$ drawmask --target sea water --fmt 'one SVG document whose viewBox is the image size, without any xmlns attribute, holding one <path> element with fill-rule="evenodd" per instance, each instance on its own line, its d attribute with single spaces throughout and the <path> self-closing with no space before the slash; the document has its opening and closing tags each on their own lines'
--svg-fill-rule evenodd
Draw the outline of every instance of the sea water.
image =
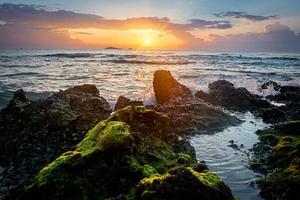
<svg viewBox="0 0 300 200">
<path fill-rule="evenodd" d="M 160 68 L 170 70 L 176 79 L 190 88 L 194 93 L 198 90 L 207 91 L 208 84 L 221 79 L 227 80 L 234 83 L 236 87 L 245 87 L 252 93 L 263 96 L 277 93 L 272 87 L 262 91 L 259 86 L 265 82 L 271 80 L 275 81 L 282 85 L 300 85 L 300 54 L 266 53 L 233 53 L 186 51 L 158 51 L 114 50 L 31 50 L 18 49 L 20 50 L 0 50 L 0 108 L 4 107 L 9 101 L 15 91 L 21 88 L 25 90 L 31 99 L 45 98 L 54 92 L 85 83 L 95 84 L 104 98 L 113 106 L 120 95 L 137 100 L 142 100 L 146 105 L 155 103 L 152 85 L 153 73 Z M 210 169 L 222 177 L 231 188 L 234 194 L 241 199 L 261 199 L 258 195 L 259 191 L 252 183 L 261 176 L 248 168 L 248 161 L 250 154 L 249 150 L 257 141 L 256 130 L 268 127 L 261 120 L 248 113 L 230 113 L 245 121 L 241 125 L 229 128 L 217 133 L 204 135 L 196 134 L 189 138 L 191 144 L 195 147 L 198 160 L 204 160 Z M 231 139 L 241 148 L 237 149 L 228 146 Z"/>
</svg>

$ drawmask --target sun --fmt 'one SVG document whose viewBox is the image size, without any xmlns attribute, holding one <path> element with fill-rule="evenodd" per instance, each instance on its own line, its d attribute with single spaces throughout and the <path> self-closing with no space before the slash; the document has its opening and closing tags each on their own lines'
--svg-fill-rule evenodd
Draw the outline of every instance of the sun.
<svg viewBox="0 0 300 200">
<path fill-rule="evenodd" d="M 150 46 L 152 44 L 152 40 L 150 38 L 146 38 L 143 42 L 144 45 L 146 46 Z"/>
</svg>

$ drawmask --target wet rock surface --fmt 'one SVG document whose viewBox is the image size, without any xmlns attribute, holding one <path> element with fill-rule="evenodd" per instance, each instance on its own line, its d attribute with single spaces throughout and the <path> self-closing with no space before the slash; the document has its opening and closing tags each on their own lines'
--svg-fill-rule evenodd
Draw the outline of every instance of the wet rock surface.
<svg viewBox="0 0 300 200">
<path fill-rule="evenodd" d="M 299 188 L 300 186 L 300 127 L 300 121 L 290 121 L 278 124 L 270 128 L 263 130 L 257 132 L 260 142 L 253 147 L 254 156 L 250 162 L 252 169 L 253 169 L 266 174 L 266 178 L 261 179 L 257 182 L 261 190 L 261 195 L 267 199 L 283 199 L 290 200 L 300 196 Z"/>
<path fill-rule="evenodd" d="M 157 111 L 164 113 L 170 117 L 174 125 L 176 132 L 180 134 L 185 135 L 193 133 L 213 133 L 222 130 L 227 127 L 237 125 L 242 122 L 237 118 L 225 113 L 220 109 L 214 107 L 198 100 L 194 98 L 183 101 L 177 100 L 171 102 L 167 104 L 162 105 L 146 106 Z"/>
<path fill-rule="evenodd" d="M 10 189 L 31 178 L 37 173 L 40 168 L 56 158 L 60 154 L 68 150 L 79 142 L 84 137 L 85 133 L 99 121 L 108 117 L 111 112 L 109 105 L 106 100 L 99 96 L 99 92 L 95 86 L 86 84 L 74 87 L 64 91 L 57 92 L 47 99 L 35 101 L 27 100 L 26 93 L 22 90 L 17 91 L 7 107 L 0 111 L 0 150 L 1 154 L 0 165 L 2 170 L 0 183 L 1 193 L 4 194 Z"/>
<path fill-rule="evenodd" d="M 33 181 L 17 188 L 4 199 L 109 199 L 171 199 L 175 194 L 177 199 L 188 195 L 193 199 L 220 199 L 229 200 L 234 199 L 230 190 L 221 179 L 204 167 L 198 167 L 194 153 L 190 151 L 182 151 L 180 146 L 184 145 L 174 132 L 171 121 L 166 115 L 141 107 L 127 107 L 112 114 L 109 118 L 98 123 L 73 150 L 63 154 L 40 171 Z"/>
<path fill-rule="evenodd" d="M 285 113 L 287 120 L 295 120 L 300 119 L 300 87 L 292 86 L 280 86 L 279 94 L 272 96 L 267 96 L 267 100 L 268 99 L 275 102 L 283 104 L 283 106 L 280 106 L 278 109 Z"/>
<path fill-rule="evenodd" d="M 182 85 L 175 80 L 170 72 L 165 70 L 159 70 L 154 73 L 154 78 L 153 85 L 156 99 L 159 104 L 148 107 L 154 110 L 164 113 L 170 117 L 174 125 L 175 129 L 177 133 L 188 134 L 192 132 L 206 133 L 210 133 L 221 130 L 229 126 L 236 125 L 240 123 L 240 122 L 237 118 L 225 113 L 220 109 L 218 109 L 192 96 L 190 90 L 186 86 Z"/>
<path fill-rule="evenodd" d="M 204 93 L 203 91 L 199 91 L 194 95 L 197 97 L 205 101 L 214 105 L 221 106 L 227 109 L 232 110 L 244 112 L 245 111 L 251 111 L 259 109 L 257 108 L 262 108 L 271 107 L 271 106 L 267 101 L 263 100 L 257 96 L 250 93 L 247 89 L 242 87 L 238 88 L 235 88 L 233 84 L 225 80 L 219 80 L 209 84 L 208 89 L 209 87 L 209 93 Z"/>
<path fill-rule="evenodd" d="M 157 103 L 161 104 L 168 103 L 170 100 L 179 99 L 183 100 L 188 98 L 192 98 L 192 94 L 190 90 L 185 86 L 176 81 L 170 72 L 171 71 L 163 70 L 157 70 L 159 71 L 155 71 L 154 75 L 153 84 L 153 88 L 154 90 Z"/>
</svg>

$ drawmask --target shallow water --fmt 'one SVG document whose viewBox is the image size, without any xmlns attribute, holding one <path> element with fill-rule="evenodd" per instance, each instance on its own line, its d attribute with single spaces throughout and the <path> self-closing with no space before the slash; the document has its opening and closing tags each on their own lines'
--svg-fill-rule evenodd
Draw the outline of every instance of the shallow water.
<svg viewBox="0 0 300 200">
<path fill-rule="evenodd" d="M 196 156 L 199 161 L 205 161 L 209 168 L 211 170 L 223 178 L 230 187 L 235 195 L 241 199 L 254 200 L 262 199 L 258 194 L 260 190 L 250 183 L 254 182 L 261 175 L 250 170 L 247 164 L 249 157 L 249 150 L 257 141 L 257 136 L 255 133 L 256 130 L 261 129 L 268 126 L 260 119 L 255 117 L 250 113 L 240 114 L 242 113 L 236 113 L 235 115 L 244 121 L 241 125 L 227 128 L 223 131 L 209 135 L 195 135 L 189 138 L 189 140 L 196 150 Z M 235 149 L 230 146 L 229 140 L 233 140 L 239 147 L 239 149 Z M 241 143 L 244 147 L 240 147 Z"/>
<path fill-rule="evenodd" d="M 262 96 L 276 93 L 272 88 L 260 91 L 259 86 L 266 81 L 273 80 L 284 85 L 300 85 L 300 54 L 230 53 L 219 53 L 191 51 L 127 51 L 117 50 L 77 51 L 49 50 L 0 50 L 0 108 L 4 107 L 9 101 L 15 91 L 21 88 L 28 92 L 30 97 L 34 99 L 46 97 L 56 91 L 80 84 L 88 83 L 95 84 L 104 98 L 113 106 L 119 95 L 142 101 L 147 104 L 155 103 L 152 86 L 153 72 L 159 69 L 169 69 L 177 80 L 186 85 L 194 92 L 201 89 L 206 91 L 209 83 L 217 80 L 224 79 L 234 83 L 238 87 L 245 87 L 251 92 Z M 229 128 L 221 132 L 210 135 L 196 135 L 190 138 L 191 143 L 196 147 L 198 159 L 206 161 L 210 169 L 225 179 L 236 195 L 242 199 L 260 199 L 258 195 L 259 189 L 250 187 L 250 183 L 260 176 L 247 168 L 247 149 L 251 148 L 253 144 L 257 142 L 257 138 L 254 132 L 266 126 L 266 125 L 248 113 L 246 114 L 235 114 L 246 121 L 239 126 Z M 234 140 L 238 145 L 243 144 L 242 152 L 228 147 L 228 140 Z"/>
</svg>

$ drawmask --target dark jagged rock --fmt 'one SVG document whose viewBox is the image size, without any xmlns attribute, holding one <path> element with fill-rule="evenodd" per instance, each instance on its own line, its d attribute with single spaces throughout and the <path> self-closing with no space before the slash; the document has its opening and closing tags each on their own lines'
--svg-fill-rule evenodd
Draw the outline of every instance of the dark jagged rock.
<svg viewBox="0 0 300 200">
<path fill-rule="evenodd" d="M 167 103 L 171 100 L 177 99 L 181 99 L 192 98 L 192 94 L 190 90 L 185 86 L 177 82 L 169 71 L 165 70 L 159 70 L 154 72 L 153 86 L 155 94 L 156 99 L 159 104 L 162 104 Z"/>
<path fill-rule="evenodd" d="M 206 95 L 203 91 L 197 92 L 195 96 L 205 101 L 214 105 L 221 106 L 227 109 L 241 111 L 249 111 L 247 110 L 253 111 L 258 109 L 259 108 L 264 108 L 271 107 L 271 106 L 267 101 L 263 100 L 262 100 L 258 97 L 252 94 L 246 89 L 241 87 L 239 88 L 235 88 L 233 84 L 225 80 L 219 80 L 209 84 L 209 93 L 207 94 Z"/>
<path fill-rule="evenodd" d="M 182 85 L 175 80 L 170 72 L 163 70 L 159 70 L 154 73 L 154 77 L 153 84 L 155 94 L 157 101 L 162 104 L 147 106 L 150 108 L 160 112 L 164 113 L 170 117 L 175 127 L 176 132 L 184 134 L 210 132 L 218 131 L 223 129 L 228 126 L 232 125 L 236 125 L 241 122 L 237 118 L 225 113 L 221 110 L 207 104 L 192 96 L 190 90 L 186 86 Z"/>
<path fill-rule="evenodd" d="M 99 96 L 99 92 L 95 86 L 86 84 L 87 85 L 76 86 L 67 90 L 58 92 L 46 99 L 35 101 L 29 101 L 26 96 L 23 90 L 17 91 L 8 106 L 0 111 L 0 151 L 1 153 L 0 166 L 4 167 L 4 175 L 0 183 L 0 187 L 12 187 L 32 177 L 41 167 L 72 147 L 80 141 L 84 136 L 87 130 L 94 126 L 98 121 L 106 118 L 110 115 L 111 109 L 107 101 Z"/>
<path fill-rule="evenodd" d="M 281 86 L 280 93 L 276 95 L 272 96 L 267 96 L 268 99 L 275 102 L 279 103 L 283 103 L 284 105 L 279 108 L 279 109 L 285 113 L 287 120 L 296 120 L 300 119 L 300 87 L 294 86 Z"/>
<path fill-rule="evenodd" d="M 114 111 L 115 109 L 115 111 L 118 110 L 122 109 L 128 106 L 143 106 L 143 102 L 141 101 L 133 101 L 123 96 L 119 96 L 119 97 L 116 103 Z"/>
<path fill-rule="evenodd" d="M 258 131 L 259 138 L 260 142 L 254 146 L 253 150 L 254 152 L 254 156 L 251 162 L 251 167 L 261 172 L 268 174 L 266 178 L 258 180 L 258 184 L 261 189 L 261 195 L 267 199 L 282 199 L 291 200 L 300 195 L 299 189 L 300 187 L 300 140 L 299 138 L 300 134 L 300 121 L 291 121 L 279 124 L 267 129 Z"/>
<path fill-rule="evenodd" d="M 263 121 L 266 123 L 277 123 L 286 121 L 287 119 L 285 112 L 281 110 L 282 109 L 275 107 L 271 107 L 273 108 L 264 108 L 259 110 L 258 112 L 260 117 L 262 117 Z"/>
<path fill-rule="evenodd" d="M 264 83 L 261 85 L 262 90 L 263 89 L 268 89 L 270 87 L 274 87 L 272 88 L 276 91 L 279 91 L 281 89 L 281 85 L 280 85 L 277 83 L 273 81 L 269 81 Z"/>
<path fill-rule="evenodd" d="M 164 199 L 166 195 L 173 191 L 182 198 L 185 194 L 190 194 L 195 198 L 200 199 L 203 197 L 218 197 L 217 199 L 231 200 L 233 197 L 229 188 L 225 185 L 223 181 L 210 171 L 206 170 L 199 172 L 194 171 L 192 167 L 197 165 L 194 153 L 184 152 L 178 152 L 179 139 L 174 133 L 170 119 L 166 115 L 141 107 L 126 107 L 126 108 L 115 112 L 106 120 L 99 122 L 94 128 L 89 131 L 85 137 L 74 149 L 63 154 L 54 161 L 41 170 L 31 183 L 18 188 L 5 198 L 8 200 L 13 199 L 25 200 L 34 199 L 46 200 L 67 199 L 88 199 L 92 200 L 113 199 Z M 165 188 L 167 193 L 157 192 L 155 198 L 147 197 L 143 188 L 149 190 L 153 187 L 154 191 L 160 191 L 160 188 Z M 160 185 L 156 185 L 154 181 L 159 178 L 163 179 Z M 183 189 L 178 189 L 183 186 L 189 186 Z M 175 181 L 169 182 L 169 179 Z"/>
</svg>

